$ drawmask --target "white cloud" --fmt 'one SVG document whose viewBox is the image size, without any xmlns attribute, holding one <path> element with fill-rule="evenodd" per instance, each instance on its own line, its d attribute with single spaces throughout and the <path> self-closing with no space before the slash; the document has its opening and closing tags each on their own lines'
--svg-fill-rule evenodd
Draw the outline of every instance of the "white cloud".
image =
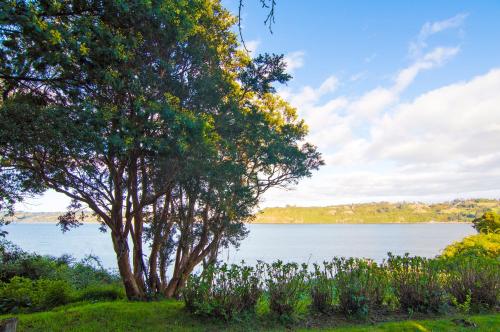
<svg viewBox="0 0 500 332">
<path fill-rule="evenodd" d="M 425 93 L 409 103 L 397 105 L 393 114 L 387 114 L 376 122 L 371 130 L 372 142 L 367 151 L 369 158 L 380 158 L 396 160 L 398 162 L 442 162 L 453 159 L 467 163 L 467 158 L 475 158 L 497 153 L 500 140 L 500 76 L 500 69 L 495 69 L 486 74 L 474 78 L 467 82 L 458 83 L 447 86 Z"/>
<path fill-rule="evenodd" d="M 447 47 L 438 45 L 421 53 L 407 66 L 398 71 L 390 83 L 370 89 L 356 97 L 344 95 L 329 95 L 339 84 L 327 81 L 316 87 L 307 86 L 297 92 L 287 89 L 285 98 L 296 106 L 310 128 L 309 140 L 318 146 L 328 164 L 311 178 L 303 181 L 290 194 L 277 190 L 267 195 L 266 206 L 287 204 L 310 205 L 322 205 L 351 202 L 390 200 L 412 200 L 435 201 L 458 198 L 477 197 L 500 197 L 500 98 L 500 67 L 480 75 L 426 92 L 403 103 L 400 99 L 421 73 L 443 66 L 460 52 L 460 46 Z M 428 37 L 441 31 L 460 27 L 467 15 L 458 15 L 450 20 L 425 24 L 418 38 L 425 42 Z M 428 48 L 426 42 L 420 51 Z"/>
<path fill-rule="evenodd" d="M 286 64 L 287 64 L 287 70 L 288 72 L 293 73 L 296 69 L 301 68 L 304 64 L 304 59 L 305 53 L 302 51 L 297 51 L 286 54 L 284 59 Z"/>
<path fill-rule="evenodd" d="M 427 48 L 427 39 L 433 35 L 448 29 L 455 29 L 461 27 L 464 23 L 465 20 L 469 14 L 461 13 L 448 19 L 440 21 L 434 22 L 426 22 L 422 27 L 418 35 L 414 41 L 410 43 L 409 49 L 409 53 L 415 57 L 420 55 L 423 49 Z"/>
</svg>

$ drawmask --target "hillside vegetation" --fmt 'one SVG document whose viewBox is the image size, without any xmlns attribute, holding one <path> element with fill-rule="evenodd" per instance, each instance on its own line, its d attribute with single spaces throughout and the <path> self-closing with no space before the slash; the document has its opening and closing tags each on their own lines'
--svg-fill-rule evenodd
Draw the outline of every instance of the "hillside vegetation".
<svg viewBox="0 0 500 332">
<path fill-rule="evenodd" d="M 293 206 L 269 208 L 263 209 L 257 216 L 254 223 L 333 223 L 397 223 L 436 222 L 471 222 L 488 210 L 500 211 L 500 200 L 471 199 L 469 200 L 456 200 L 448 202 L 430 204 L 422 203 L 410 203 L 406 202 L 398 203 L 390 203 L 386 202 L 342 205 L 319 207 L 299 207 Z"/>
<path fill-rule="evenodd" d="M 471 222 L 485 212 L 491 210 L 500 212 L 500 200 L 476 199 L 456 200 L 448 202 L 429 204 L 417 202 L 390 203 L 386 202 L 340 205 L 321 207 L 301 207 L 293 206 L 266 208 L 258 213 L 253 223 L 294 223 L 298 224 L 305 223 L 397 223 L 440 222 Z M 7 220 L 17 222 L 57 222 L 59 217 L 64 212 L 17 212 L 15 216 Z M 92 214 L 87 213 L 84 222 L 98 222 Z"/>
</svg>

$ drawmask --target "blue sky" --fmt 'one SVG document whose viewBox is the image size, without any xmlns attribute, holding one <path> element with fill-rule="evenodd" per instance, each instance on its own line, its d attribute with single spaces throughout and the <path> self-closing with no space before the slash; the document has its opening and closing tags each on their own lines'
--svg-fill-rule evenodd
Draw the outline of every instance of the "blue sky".
<svg viewBox="0 0 500 332">
<path fill-rule="evenodd" d="M 435 201 L 471 197 L 485 197 L 500 198 L 500 1 L 387 1 L 277 0 L 276 19 L 272 35 L 263 23 L 267 12 L 259 4 L 259 0 L 245 0 L 243 11 L 243 35 L 253 54 L 268 52 L 285 54 L 293 77 L 287 86 L 279 87 L 279 93 L 295 107 L 311 128 L 308 140 L 318 145 L 328 165 L 290 190 L 273 190 L 265 195 L 262 206 L 317 205 L 373 201 Z M 18 209 L 37 211 L 62 211 L 67 204 L 67 200 L 51 191 L 43 197 L 20 205 Z M 224 0 L 224 5 L 236 14 L 238 0 Z"/>
<path fill-rule="evenodd" d="M 318 145 L 328 165 L 290 191 L 274 190 L 266 195 L 262 206 L 303 205 L 324 205 L 342 203 L 389 200 L 435 201 L 472 197 L 500 198 L 500 2 L 484 1 L 277 1 L 276 20 L 271 35 L 263 24 L 266 12 L 257 1 L 246 1 L 243 10 L 243 35 L 255 53 L 284 53 L 288 59 L 294 78 L 288 85 L 279 89 L 281 95 L 295 106 L 310 127 L 309 140 Z M 228 7 L 236 12 L 238 1 L 225 1 Z"/>
</svg>

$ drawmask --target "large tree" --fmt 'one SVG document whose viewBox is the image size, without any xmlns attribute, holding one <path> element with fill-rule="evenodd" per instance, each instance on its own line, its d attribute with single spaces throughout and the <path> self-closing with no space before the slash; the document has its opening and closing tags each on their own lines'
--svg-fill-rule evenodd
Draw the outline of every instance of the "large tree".
<svg viewBox="0 0 500 332">
<path fill-rule="evenodd" d="M 102 0 L 50 1 L 6 0 L 0 6 L 0 132 L 1 174 L 9 174 L 9 185 L 21 184 L 27 188 L 39 190 L 49 188 L 65 194 L 74 200 L 68 212 L 59 219 L 64 228 L 79 225 L 77 210 L 83 207 L 91 209 L 110 233 L 127 296 L 131 298 L 144 298 L 150 292 L 176 296 L 197 264 L 215 260 L 220 247 L 237 243 L 246 234 L 244 222 L 249 220 L 262 194 L 270 188 L 294 183 L 323 164 L 315 146 L 302 142 L 308 130 L 291 107 L 274 93 L 273 83 L 288 81 L 282 56 L 264 55 L 252 60 L 243 52 L 238 50 L 237 38 L 231 30 L 236 20 L 216 1 L 202 0 L 180 1 L 106 1 Z M 172 262 L 172 271 L 166 270 Z"/>
</svg>

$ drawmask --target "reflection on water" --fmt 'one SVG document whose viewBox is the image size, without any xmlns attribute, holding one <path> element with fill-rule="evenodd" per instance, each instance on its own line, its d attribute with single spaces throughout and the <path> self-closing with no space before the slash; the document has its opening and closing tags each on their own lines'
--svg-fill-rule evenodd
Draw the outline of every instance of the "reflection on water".
<svg viewBox="0 0 500 332">
<path fill-rule="evenodd" d="M 437 255 L 447 245 L 475 232 L 470 224 L 353 224 L 321 225 L 253 224 L 248 226 L 250 234 L 242 243 L 239 250 L 232 248 L 223 252 L 221 259 L 234 263 L 243 260 L 252 265 L 258 260 L 269 262 L 277 260 L 301 262 L 321 262 L 336 256 L 366 257 L 380 261 L 386 257 L 387 252 L 402 254 L 408 252 L 413 255 L 431 257 Z M 63 234 L 55 224 L 43 223 L 15 223 L 4 227 L 9 233 L 6 238 L 26 250 L 56 256 L 69 253 L 77 258 L 82 258 L 88 254 L 97 255 L 102 261 L 106 268 L 116 268 L 115 257 L 109 234 L 100 232 L 97 224 L 87 224 Z"/>
</svg>

